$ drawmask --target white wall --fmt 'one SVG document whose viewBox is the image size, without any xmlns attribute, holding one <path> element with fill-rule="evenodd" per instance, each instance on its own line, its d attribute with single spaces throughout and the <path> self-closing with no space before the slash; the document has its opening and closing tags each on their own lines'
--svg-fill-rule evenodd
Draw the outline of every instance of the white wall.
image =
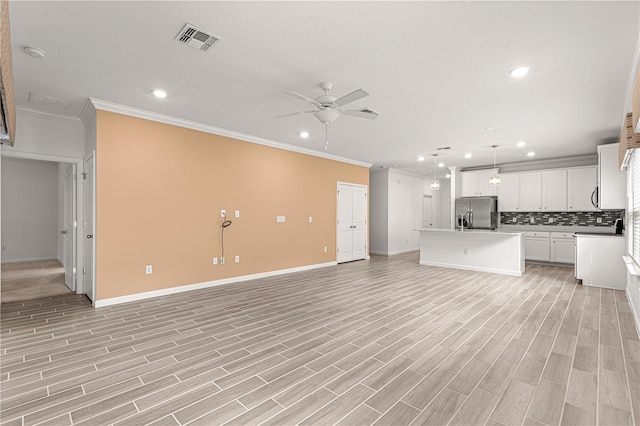
<svg viewBox="0 0 640 426">
<path fill-rule="evenodd" d="M 85 136 L 84 126 L 79 119 L 68 118 L 32 112 L 28 110 L 16 109 L 16 138 L 14 147 L 3 145 L 1 152 L 15 152 L 52 155 L 64 157 L 84 158 L 85 144 L 84 140 Z"/>
<path fill-rule="evenodd" d="M 58 164 L 51 162 L 10 158 L 2 158 L 1 174 L 2 236 L 2 245 L 7 247 L 2 252 L 2 262 L 12 262 L 34 260 L 57 259 L 58 229 Z"/>
<path fill-rule="evenodd" d="M 370 211 L 369 209 L 370 232 L 370 253 L 375 254 L 386 254 L 388 250 L 388 169 L 372 169 L 370 172 L 369 191 Z"/>
</svg>

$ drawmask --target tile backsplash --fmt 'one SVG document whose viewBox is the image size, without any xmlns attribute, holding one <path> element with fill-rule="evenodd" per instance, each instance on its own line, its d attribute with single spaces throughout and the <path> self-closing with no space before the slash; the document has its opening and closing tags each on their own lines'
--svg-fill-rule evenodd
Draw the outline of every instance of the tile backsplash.
<svg viewBox="0 0 640 426">
<path fill-rule="evenodd" d="M 581 226 L 608 227 L 613 226 L 616 218 L 624 218 L 625 210 L 606 210 L 608 211 L 586 212 L 500 212 L 500 223 L 506 225 L 537 225 L 560 226 Z M 598 218 L 601 218 L 601 223 L 598 223 Z"/>
</svg>

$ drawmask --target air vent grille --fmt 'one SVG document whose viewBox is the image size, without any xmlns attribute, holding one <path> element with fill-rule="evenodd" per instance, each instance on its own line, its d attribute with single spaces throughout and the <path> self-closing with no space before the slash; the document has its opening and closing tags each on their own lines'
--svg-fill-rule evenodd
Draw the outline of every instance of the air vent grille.
<svg viewBox="0 0 640 426">
<path fill-rule="evenodd" d="M 32 92 L 30 92 L 29 95 L 28 102 L 34 104 L 45 107 L 67 111 L 71 110 L 72 103 L 71 101 L 52 97 Z"/>
<path fill-rule="evenodd" d="M 211 33 L 209 33 L 198 28 L 191 24 L 186 24 L 175 38 L 179 42 L 197 50 L 206 51 L 217 43 L 223 39 Z"/>
<path fill-rule="evenodd" d="M 445 150 L 449 150 L 453 149 L 449 146 L 444 146 L 446 147 L 441 147 L 437 148 L 438 151 Z"/>
</svg>

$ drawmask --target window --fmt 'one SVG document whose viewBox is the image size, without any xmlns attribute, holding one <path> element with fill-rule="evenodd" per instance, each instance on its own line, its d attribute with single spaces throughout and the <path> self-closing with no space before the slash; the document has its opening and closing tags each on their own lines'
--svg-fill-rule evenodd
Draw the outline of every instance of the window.
<svg viewBox="0 0 640 426">
<path fill-rule="evenodd" d="M 640 152 L 634 149 L 629 162 L 628 173 L 628 198 L 627 221 L 628 251 L 629 254 L 637 265 L 640 265 Z"/>
</svg>

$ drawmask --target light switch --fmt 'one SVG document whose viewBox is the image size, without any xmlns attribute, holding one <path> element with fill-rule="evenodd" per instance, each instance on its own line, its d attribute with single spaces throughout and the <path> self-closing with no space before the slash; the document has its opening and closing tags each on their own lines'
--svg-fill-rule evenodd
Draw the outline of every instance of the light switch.
<svg viewBox="0 0 640 426">
<path fill-rule="evenodd" d="M 147 275 L 152 274 L 152 265 L 146 265 L 145 270 L 145 271 Z"/>
<path fill-rule="evenodd" d="M 235 218 L 239 218 L 240 216 L 240 212 L 239 210 L 235 210 Z"/>
<path fill-rule="evenodd" d="M 284 216 L 277 216 L 276 220 L 278 224 L 279 223 L 285 223 L 286 221 L 286 217 Z"/>
<path fill-rule="evenodd" d="M 222 209 L 220 215 L 221 213 L 221 217 L 224 217 L 222 218 L 226 217 L 226 210 Z"/>
</svg>

